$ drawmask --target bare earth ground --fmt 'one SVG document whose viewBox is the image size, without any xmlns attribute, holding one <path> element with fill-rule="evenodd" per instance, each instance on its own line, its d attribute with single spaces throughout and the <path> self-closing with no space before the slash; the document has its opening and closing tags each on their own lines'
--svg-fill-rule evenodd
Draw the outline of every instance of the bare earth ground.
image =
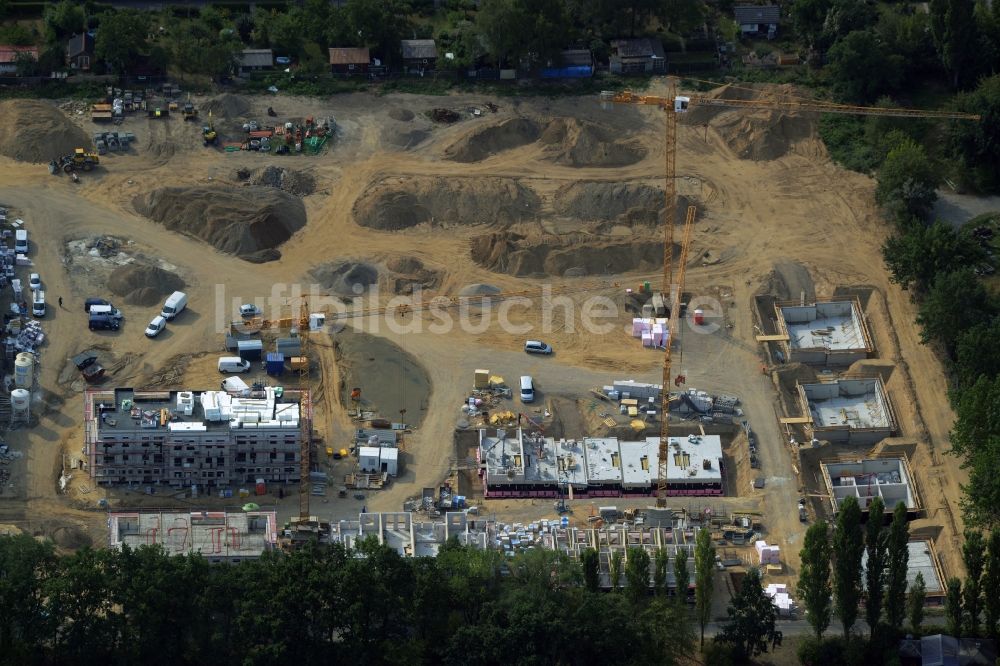
<svg viewBox="0 0 1000 666">
<path fill-rule="evenodd" d="M 96 490 L 77 471 L 69 495 L 56 494 L 56 479 L 62 455 L 77 456 L 81 447 L 82 386 L 65 367 L 67 358 L 89 346 L 104 345 L 117 362 L 109 385 L 209 387 L 219 380 L 213 364 L 223 342 L 217 326 L 231 317 L 231 299 L 267 298 L 275 284 L 310 283 L 310 270 L 344 257 L 383 264 L 398 257 L 415 257 L 439 276 L 434 294 L 454 295 L 464 285 L 483 282 L 507 291 L 601 279 L 632 286 L 658 275 L 658 266 L 640 262 L 624 275 L 613 266 L 590 267 L 590 278 L 516 277 L 478 266 L 469 255 L 473 237 L 497 230 L 483 207 L 497 202 L 473 200 L 462 208 L 484 213 L 460 219 L 439 201 L 427 221 L 411 228 L 389 232 L 356 223 L 354 203 L 374 182 L 412 176 L 443 178 L 432 193 L 455 179 L 510 178 L 535 193 L 534 208 L 509 226 L 530 238 L 572 238 L 568 249 L 625 238 L 640 247 L 661 237 L 658 227 L 633 220 L 582 220 L 554 213 L 560 188 L 580 181 L 649 182 L 662 172 L 663 146 L 659 111 L 625 108 L 606 113 L 590 98 L 496 100 L 500 111 L 446 125 L 432 124 L 422 113 L 439 105 L 461 110 L 490 101 L 478 96 L 433 97 L 356 94 L 323 100 L 285 97 L 251 100 L 255 119 L 273 104 L 280 118 L 335 115 L 342 130 L 334 145 L 317 157 L 227 153 L 201 147 L 198 127 L 174 118 L 157 122 L 133 116 L 117 129 L 136 133 L 138 147 L 124 155 L 110 155 L 77 186 L 64 176 L 50 177 L 44 166 L 0 158 L 0 201 L 26 220 L 50 304 L 63 295 L 66 309 L 52 308 L 44 323 L 48 338 L 41 362 L 41 383 L 47 405 L 36 426 L 8 434 L 8 443 L 27 454 L 11 489 L 0 498 L 0 522 L 18 524 L 40 535 L 72 531 L 77 540 L 100 542 L 106 538 Z M 832 165 L 806 120 L 798 120 L 790 149 L 769 161 L 742 160 L 733 151 L 763 136 L 744 129 L 739 146 L 726 139 L 726 124 L 704 128 L 705 119 L 680 127 L 679 191 L 699 207 L 686 291 L 719 299 L 727 326 L 710 335 L 684 332 L 684 353 L 675 357 L 694 388 L 738 394 L 760 440 L 765 489 L 734 488 L 716 507 L 761 511 L 769 540 L 781 544 L 789 576 L 795 576 L 803 527 L 794 508 L 803 483 L 778 422 L 778 400 L 754 340 L 752 298 L 777 263 L 796 261 L 808 267 L 820 298 L 842 286 L 869 285 L 884 297 L 874 318 L 880 358 L 896 362 L 891 396 L 903 421 L 903 435 L 917 442 L 913 464 L 929 517 L 919 522 L 942 529 L 938 545 L 949 573 L 961 567 L 954 540 L 961 525 L 958 503 L 962 472 L 946 452 L 951 421 L 942 366 L 932 351 L 919 343 L 912 303 L 886 277 L 879 250 L 886 231 L 872 203 L 873 181 Z M 514 381 L 519 374 L 533 374 L 543 395 L 576 397 L 622 376 L 659 381 L 661 355 L 642 348 L 623 331 L 630 314 L 621 312 L 611 333 L 599 336 L 581 333 L 580 318 L 560 313 L 544 333 L 537 307 L 512 310 L 512 320 L 534 324 L 533 333 L 505 332 L 490 324 L 475 332 L 430 333 L 426 315 L 410 315 L 404 324 L 422 324 L 423 332 L 394 333 L 384 321 L 366 331 L 390 339 L 422 363 L 432 384 L 421 426 L 406 438 L 407 470 L 391 487 L 360 500 L 313 499 L 312 513 L 343 517 L 365 505 L 371 510 L 399 510 L 403 500 L 446 476 L 453 451 L 453 430 L 476 367 L 485 367 Z M 202 240 L 170 231 L 134 211 L 134 198 L 160 187 L 239 185 L 232 173 L 271 164 L 306 171 L 316 180 L 316 193 L 303 198 L 309 222 L 280 247 L 281 260 L 256 265 L 219 252 Z M 123 307 L 127 321 L 120 333 L 89 333 L 81 304 L 86 295 L 107 295 L 101 280 L 66 269 L 63 252 L 66 240 L 109 234 L 134 241 L 144 254 L 170 264 L 187 284 L 190 307 L 159 339 L 147 340 L 141 332 L 158 307 Z M 352 427 L 341 404 L 339 373 L 332 344 L 313 346 L 316 428 L 327 442 L 344 446 Z M 542 136 L 472 163 L 450 161 L 444 152 L 477 131 L 518 115 L 534 119 Z M 608 141 L 625 140 L 625 147 L 583 145 L 576 153 L 560 152 L 545 142 L 566 128 L 545 129 L 551 118 L 578 118 L 609 128 Z M 486 510 L 510 519 L 552 515 L 550 502 L 490 502 Z M 206 500 L 177 500 L 115 490 L 112 505 L 198 505 Z M 544 338 L 558 350 L 553 358 L 527 357 L 519 348 L 528 335 Z M 587 147 L 624 166 L 573 166 Z M 270 499 L 285 517 L 298 511 L 295 498 Z M 238 121 L 215 117 L 223 138 Z M 597 290 L 621 302 L 622 287 Z M 348 472 L 348 462 L 329 467 L 334 476 Z M 402 210 L 419 210 L 421 202 L 403 200 Z M 226 294 L 222 309 L 216 307 L 217 284 Z M 413 111 L 415 119 L 400 122 L 400 109 Z M 590 506 L 577 502 L 576 513 L 585 516 Z M 89 134 L 94 126 L 73 115 Z"/>
</svg>

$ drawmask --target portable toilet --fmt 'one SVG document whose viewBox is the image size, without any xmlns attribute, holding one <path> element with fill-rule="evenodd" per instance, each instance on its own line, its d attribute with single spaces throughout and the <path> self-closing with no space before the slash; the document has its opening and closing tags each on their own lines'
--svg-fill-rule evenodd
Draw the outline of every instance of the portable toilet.
<svg viewBox="0 0 1000 666">
<path fill-rule="evenodd" d="M 266 371 L 268 375 L 279 376 L 284 373 L 284 354 L 273 352 L 266 355 Z"/>
</svg>

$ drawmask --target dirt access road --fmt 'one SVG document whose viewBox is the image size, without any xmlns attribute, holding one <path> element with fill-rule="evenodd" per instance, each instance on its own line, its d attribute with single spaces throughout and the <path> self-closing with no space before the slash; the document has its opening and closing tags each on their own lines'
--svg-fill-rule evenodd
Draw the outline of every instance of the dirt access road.
<svg viewBox="0 0 1000 666">
<path fill-rule="evenodd" d="M 472 282 L 509 290 L 600 279 L 631 285 L 657 274 L 656 179 L 661 172 L 663 148 L 659 111 L 628 108 L 603 111 L 588 98 L 493 100 L 500 109 L 491 113 L 481 96 L 430 97 L 356 94 L 321 100 L 290 97 L 227 100 L 233 112 L 214 115 L 224 139 L 245 119 L 263 119 L 268 104 L 284 119 L 335 115 L 340 129 L 336 142 L 317 157 L 283 157 L 250 153 L 229 154 L 201 147 L 197 128 L 174 117 L 163 122 L 131 117 L 120 129 L 136 133 L 139 145 L 127 154 L 110 156 L 79 185 L 47 174 L 44 167 L 0 158 L 0 202 L 19 211 L 37 245 L 33 257 L 51 300 L 64 295 L 66 310 L 55 310 L 44 322 L 49 342 L 43 351 L 41 381 L 47 407 L 35 429 L 12 432 L 8 441 L 29 453 L 23 497 L 4 504 L 39 532 L 53 531 L 45 520 L 63 521 L 103 540 L 101 514 L 93 511 L 97 490 L 67 502 L 56 495 L 54 474 L 62 452 L 80 450 L 81 387 L 64 370 L 66 359 L 89 345 L 104 344 L 122 363 L 110 381 L 122 385 L 196 386 L 216 381 L 213 360 L 222 347 L 218 324 L 230 319 L 230 299 L 266 299 L 283 284 L 276 308 L 286 307 L 290 284 L 310 285 L 312 270 L 336 260 L 368 261 L 380 270 L 383 287 L 393 259 L 415 258 L 436 275 L 436 285 L 423 295 L 454 294 Z M 779 262 L 798 262 L 807 267 L 820 298 L 845 285 L 871 285 L 883 292 L 898 341 L 879 351 L 882 358 L 905 361 L 913 396 L 894 397 L 900 410 L 914 413 L 918 460 L 936 480 L 920 479 L 931 521 L 943 525 L 945 542 L 953 529 L 939 512 L 956 514 L 960 473 L 944 451 L 951 420 L 942 368 L 912 327 L 913 307 L 885 275 L 878 250 L 886 232 L 875 212 L 870 179 L 838 169 L 826 157 L 810 119 L 711 112 L 686 118 L 679 132 L 679 191 L 700 208 L 688 274 L 688 291 L 719 301 L 726 326 L 712 335 L 685 334 L 683 355 L 676 356 L 692 387 L 738 394 L 759 437 L 767 485 L 759 495 L 770 539 L 780 544 L 794 571 L 802 528 L 793 515 L 799 485 L 774 413 L 774 391 L 760 371 L 751 315 L 752 298 Z M 583 333 L 577 313 L 559 312 L 546 324 L 539 312 L 527 306 L 509 315 L 529 329 L 505 330 L 495 325 L 397 335 L 384 323 L 371 334 L 388 337 L 422 363 L 431 381 L 425 419 L 406 443 L 414 461 L 399 484 L 369 497 L 369 508 L 398 510 L 402 499 L 440 481 L 452 452 L 452 430 L 476 366 L 510 378 L 531 373 L 544 391 L 570 395 L 624 376 L 658 379 L 660 355 L 640 348 L 623 330 L 631 315 L 620 311 L 613 330 L 601 336 Z M 302 198 L 308 223 L 279 246 L 281 259 L 257 265 L 218 251 L 197 236 L 204 220 L 193 219 L 184 236 L 136 213 L 134 200 L 159 188 L 243 187 L 235 171 L 276 165 L 309 173 L 316 190 Z M 108 234 L 131 240 L 142 255 L 167 262 L 188 286 L 190 309 L 161 339 L 149 341 L 140 332 L 157 307 L 123 306 L 127 324 L 117 335 L 87 332 L 81 299 L 106 292 L 103 274 L 74 272 L 79 262 L 66 261 L 65 241 Z M 340 396 L 332 350 L 317 350 L 324 365 L 316 426 L 329 442 L 345 442 L 351 426 L 338 403 Z M 519 235 L 497 241 L 511 244 L 488 266 L 474 260 L 469 249 L 482 234 L 500 232 Z M 552 359 L 528 358 L 519 351 L 525 337 L 542 337 L 558 349 Z M 434 124 L 423 112 L 442 105 L 460 112 L 455 124 Z M 357 511 L 356 502 L 322 504 L 331 515 Z M 598 290 L 620 304 L 621 288 Z M 565 277 L 569 266 L 589 277 Z M 94 128 L 69 109 L 89 134 Z M 945 565 L 956 566 L 957 559 L 946 553 Z"/>
</svg>

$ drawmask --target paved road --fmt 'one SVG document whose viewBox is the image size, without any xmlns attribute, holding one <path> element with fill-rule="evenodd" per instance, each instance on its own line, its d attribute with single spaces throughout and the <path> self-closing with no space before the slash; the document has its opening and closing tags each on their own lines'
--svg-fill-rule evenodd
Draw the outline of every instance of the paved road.
<svg viewBox="0 0 1000 666">
<path fill-rule="evenodd" d="M 990 196 L 986 197 L 980 196 L 960 194 L 944 190 L 938 190 L 938 200 L 934 206 L 934 215 L 941 220 L 952 224 L 955 228 L 959 227 L 972 218 L 985 213 L 1000 212 L 1000 196 Z"/>
</svg>

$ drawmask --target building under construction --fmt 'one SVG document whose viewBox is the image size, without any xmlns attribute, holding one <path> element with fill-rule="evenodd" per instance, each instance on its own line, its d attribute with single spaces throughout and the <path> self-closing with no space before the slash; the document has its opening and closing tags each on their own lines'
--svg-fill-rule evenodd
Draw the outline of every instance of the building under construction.
<svg viewBox="0 0 1000 666">
<path fill-rule="evenodd" d="M 101 485 L 131 484 L 140 485 L 166 484 L 174 487 L 191 487 L 211 489 L 240 487 L 261 482 L 296 482 L 300 480 L 303 448 L 311 442 L 311 404 L 308 390 L 267 387 L 246 395 L 236 395 L 221 391 L 141 391 L 125 388 L 86 391 L 84 402 L 84 455 L 91 478 Z"/>
<path fill-rule="evenodd" d="M 478 457 L 485 498 L 621 497 L 654 495 L 658 484 L 659 437 L 654 436 L 635 442 L 609 438 L 555 439 L 517 429 L 482 429 L 480 433 Z M 722 449 L 721 438 L 712 434 L 669 438 L 670 457 L 668 461 L 668 495 L 681 496 L 723 495 Z"/>
<path fill-rule="evenodd" d="M 872 445 L 894 434 L 896 430 L 896 419 L 882 380 L 878 377 L 844 379 L 828 382 L 803 384 L 797 386 L 803 416 L 802 420 L 812 438 L 838 443 Z"/>
<path fill-rule="evenodd" d="M 850 496 L 857 499 L 862 511 L 867 511 L 871 502 L 877 497 L 881 497 L 884 503 L 886 512 L 891 513 L 900 501 L 905 505 L 910 516 L 915 517 L 921 510 L 921 503 L 913 481 L 913 477 L 906 458 L 870 458 L 852 461 L 829 461 L 820 463 L 821 471 L 832 513 L 836 514 L 844 500 Z"/>
<path fill-rule="evenodd" d="M 212 563 L 234 563 L 259 557 L 265 552 L 274 549 L 277 542 L 276 515 L 274 511 L 227 512 L 223 511 L 184 512 L 175 510 L 111 512 L 108 519 L 110 547 L 118 549 L 123 547 L 160 546 L 169 555 L 200 554 Z"/>
<path fill-rule="evenodd" d="M 775 307 L 778 335 L 773 337 L 787 361 L 820 365 L 843 366 L 868 358 L 875 349 L 858 298 L 848 300 L 826 301 L 809 304 L 777 303 Z"/>
</svg>

